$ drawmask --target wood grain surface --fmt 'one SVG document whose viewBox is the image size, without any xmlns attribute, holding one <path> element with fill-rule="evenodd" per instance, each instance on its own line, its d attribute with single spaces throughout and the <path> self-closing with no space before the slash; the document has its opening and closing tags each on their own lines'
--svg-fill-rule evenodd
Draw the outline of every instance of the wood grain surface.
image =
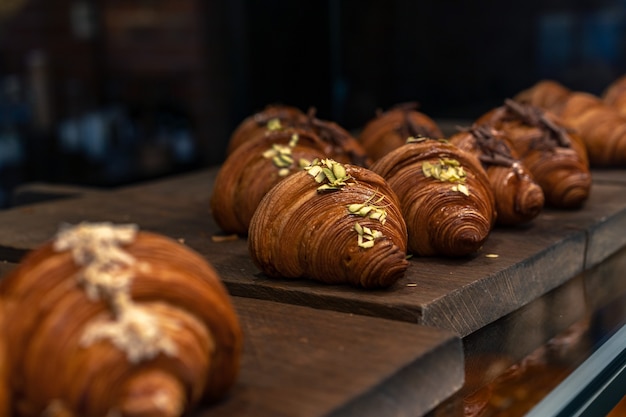
<svg viewBox="0 0 626 417">
<path fill-rule="evenodd" d="M 244 298 L 235 297 L 235 303 L 243 325 L 245 338 L 244 354 L 240 377 L 233 391 L 227 400 L 198 415 L 207 416 L 253 416 L 258 417 L 299 416 L 419 416 L 430 410 L 461 388 L 463 381 L 463 355 L 460 341 L 449 333 L 412 324 Z"/>
<path fill-rule="evenodd" d="M 590 199 L 580 211 L 546 210 L 534 221 L 525 227 L 495 229 L 482 249 L 474 256 L 462 259 L 412 258 L 406 276 L 389 289 L 374 291 L 359 290 L 351 287 L 326 285 L 304 280 L 270 280 L 261 275 L 250 259 L 245 238 L 214 243 L 212 237 L 221 234 L 210 214 L 208 202 L 216 169 L 211 169 L 164 180 L 124 188 L 107 193 L 97 193 L 77 198 L 26 206 L 0 212 L 0 258 L 16 261 L 25 251 L 50 238 L 62 222 L 105 221 L 137 223 L 144 229 L 159 232 L 185 243 L 205 256 L 218 270 L 232 294 L 339 311 L 407 321 L 450 330 L 463 337 L 516 310 L 606 258 L 624 246 L 626 236 L 622 231 L 626 222 L 626 184 L 594 182 Z"/>
</svg>

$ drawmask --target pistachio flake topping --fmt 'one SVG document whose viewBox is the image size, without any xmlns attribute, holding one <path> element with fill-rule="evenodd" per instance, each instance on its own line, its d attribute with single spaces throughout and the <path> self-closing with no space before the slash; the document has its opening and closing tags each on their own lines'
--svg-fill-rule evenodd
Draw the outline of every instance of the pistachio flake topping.
<svg viewBox="0 0 626 417">
<path fill-rule="evenodd" d="M 362 217 L 368 217 L 372 219 L 377 220 L 383 225 L 385 224 L 387 215 L 386 209 L 382 206 L 378 205 L 384 198 L 384 195 L 381 195 L 379 199 L 372 203 L 371 201 L 376 194 L 375 194 L 363 203 L 355 203 L 347 205 L 348 212 L 351 214 L 358 215 Z"/>
<path fill-rule="evenodd" d="M 279 118 L 273 118 L 267 121 L 266 128 L 270 131 L 277 131 L 282 129 L 283 128 L 281 122 Z"/>
<path fill-rule="evenodd" d="M 358 233 L 358 246 L 362 248 L 367 249 L 373 247 L 375 242 L 373 241 L 377 238 L 383 237 L 383 233 L 381 231 L 375 230 L 365 226 L 363 226 L 357 222 L 354 226 L 354 230 Z"/>
<path fill-rule="evenodd" d="M 294 160 L 292 154 L 292 150 L 296 145 L 299 139 L 298 134 L 294 133 L 289 141 L 288 145 L 273 144 L 271 148 L 267 150 L 262 154 L 264 158 L 271 159 L 274 165 L 279 169 L 278 174 L 283 177 L 288 175 L 291 167 L 293 166 Z"/>
<path fill-rule="evenodd" d="M 442 182 L 450 182 L 454 184 L 451 188 L 454 191 L 459 192 L 469 197 L 469 189 L 465 183 L 466 177 L 466 173 L 463 167 L 458 160 L 451 158 L 440 158 L 438 162 L 432 163 L 428 161 L 424 161 L 422 164 L 422 171 L 425 177 L 430 178 L 434 178 Z"/>
<path fill-rule="evenodd" d="M 435 139 L 423 136 L 410 136 L 406 139 L 405 143 L 409 144 L 410 143 L 418 143 L 425 142 L 429 140 L 435 140 L 442 143 L 446 143 L 450 142 L 445 138 L 441 138 Z"/>
<path fill-rule="evenodd" d="M 311 176 L 313 176 L 316 182 L 322 184 L 317 190 L 319 192 L 339 190 L 341 188 L 349 184 L 348 180 L 353 179 L 347 172 L 343 165 L 331 159 L 323 159 L 321 160 L 315 159 L 312 163 L 304 168 Z"/>
</svg>

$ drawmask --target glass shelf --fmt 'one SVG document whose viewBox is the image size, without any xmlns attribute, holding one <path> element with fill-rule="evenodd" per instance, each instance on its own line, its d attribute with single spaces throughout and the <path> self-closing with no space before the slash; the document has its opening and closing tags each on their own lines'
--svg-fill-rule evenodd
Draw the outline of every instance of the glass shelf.
<svg viewBox="0 0 626 417">
<path fill-rule="evenodd" d="M 626 281 L 623 276 L 626 269 L 626 248 L 623 248 L 600 265 L 587 271 L 519 310 L 466 337 L 464 341 L 466 361 L 466 381 L 461 391 L 431 412 L 428 417 L 464 416 L 469 417 L 540 417 L 605 416 L 615 408 L 626 395 Z M 616 417 L 624 415 L 615 411 L 609 416 Z"/>
</svg>

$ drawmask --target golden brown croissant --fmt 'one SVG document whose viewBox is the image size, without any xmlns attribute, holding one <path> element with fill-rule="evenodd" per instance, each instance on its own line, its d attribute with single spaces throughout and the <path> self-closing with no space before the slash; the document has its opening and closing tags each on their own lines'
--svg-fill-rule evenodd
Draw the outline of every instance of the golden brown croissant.
<svg viewBox="0 0 626 417">
<path fill-rule="evenodd" d="M 509 140 L 501 133 L 490 127 L 477 125 L 468 129 L 461 131 L 450 137 L 450 142 L 462 149 L 472 153 L 481 160 L 489 178 L 494 193 L 497 215 L 497 223 L 501 225 L 514 225 L 528 222 L 536 217 L 542 210 L 544 203 L 544 197 L 542 189 L 534 180 L 531 173 L 522 163 Z"/>
<path fill-rule="evenodd" d="M 514 98 L 515 101 L 526 104 L 530 104 L 552 112 L 553 114 L 558 114 L 571 91 L 560 83 L 553 80 L 541 80 L 531 87 L 518 93 Z"/>
<path fill-rule="evenodd" d="M 407 231 L 395 194 L 380 176 L 365 168 L 325 159 L 316 161 L 303 170 L 286 178 L 269 191 L 260 203 L 252 219 L 248 238 L 250 255 L 255 263 L 266 276 L 277 278 L 307 278 L 328 283 L 341 284 L 345 283 L 364 288 L 388 287 L 403 276 L 408 266 L 406 255 Z"/>
<path fill-rule="evenodd" d="M 247 117 L 237 126 L 231 135 L 227 149 L 227 155 L 229 155 L 238 147 L 242 144 L 260 135 L 262 135 L 269 130 L 274 130 L 281 128 L 294 127 L 306 122 L 307 116 L 299 109 L 293 106 L 277 104 L 267 106 L 261 111 Z"/>
<path fill-rule="evenodd" d="M 130 416 L 179 416 L 195 407 L 200 401 L 213 401 L 224 396 L 234 383 L 238 374 L 243 335 L 229 297 L 215 270 L 199 255 L 171 239 L 155 234 L 138 231 L 134 225 L 84 224 L 63 228 L 54 240 L 29 254 L 0 284 L 0 294 L 3 313 L 2 339 L 5 358 L 2 385 L 7 391 L 0 394 L 4 401 L 1 416 L 33 417 L 46 415 L 79 417 Z"/>
<path fill-rule="evenodd" d="M 440 138 L 444 136 L 435 121 L 425 114 L 417 111 L 415 103 L 407 103 L 396 106 L 385 112 L 379 112 L 376 117 L 367 123 L 360 134 L 359 139 L 368 155 L 375 161 L 379 159 L 394 149 L 404 145 L 409 137 L 421 137 Z"/>
<path fill-rule="evenodd" d="M 505 105 L 491 111 L 479 118 L 476 124 L 488 124 L 501 131 L 509 138 L 522 161 L 532 174 L 534 179 L 543 189 L 546 205 L 559 208 L 580 208 L 589 197 L 591 185 L 591 176 L 585 147 L 576 133 L 567 131 L 552 114 L 530 104 L 521 104 L 507 99 Z"/>
<path fill-rule="evenodd" d="M 316 118 L 316 108 L 311 108 L 306 115 L 296 108 L 289 106 L 279 106 L 275 105 L 266 107 L 263 111 L 248 117 L 237 127 L 231 136 L 227 151 L 228 156 L 238 147 L 245 142 L 260 140 L 274 131 L 295 128 L 312 131 L 316 135 L 331 146 L 329 153 L 338 161 L 367 167 L 371 162 L 361 144 L 345 129 L 336 123 Z"/>
<path fill-rule="evenodd" d="M 225 232 L 246 235 L 253 214 L 263 196 L 276 184 L 314 159 L 332 155 L 332 145 L 323 141 L 311 130 L 293 129 L 274 130 L 254 140 L 246 142 L 237 148 L 225 161 L 216 176 L 210 202 L 212 214 L 219 227 Z"/>
<path fill-rule="evenodd" d="M 626 166 L 626 121 L 616 109 L 605 104 L 597 97 L 591 94 L 582 92 L 573 92 L 568 97 L 559 115 L 569 126 L 573 127 L 583 140 L 588 153 L 590 164 L 595 167 Z"/>
<path fill-rule="evenodd" d="M 462 256 L 474 253 L 483 245 L 491 231 L 496 217 L 494 197 L 488 177 L 478 159 L 470 153 L 442 140 L 422 138 L 414 140 L 392 151 L 374 163 L 371 169 L 386 179 L 400 200 L 401 209 L 407 225 L 409 241 L 409 251 L 415 254 L 425 256 L 439 255 L 450 256 Z"/>
<path fill-rule="evenodd" d="M 572 128 L 580 137 L 585 147 L 589 162 L 593 167 L 626 166 L 626 120 L 622 117 L 617 109 L 605 103 L 597 96 L 584 92 L 572 91 L 551 80 L 549 84 L 554 88 L 546 88 L 546 82 L 539 83 L 515 96 L 516 101 L 541 107 L 555 114 L 568 127 Z M 556 96 L 549 99 L 540 97 L 549 97 L 557 91 Z"/>
</svg>

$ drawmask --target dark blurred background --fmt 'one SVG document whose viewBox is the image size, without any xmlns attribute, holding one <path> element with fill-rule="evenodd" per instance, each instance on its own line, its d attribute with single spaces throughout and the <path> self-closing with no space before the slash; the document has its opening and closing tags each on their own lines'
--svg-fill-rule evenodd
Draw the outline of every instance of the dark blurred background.
<svg viewBox="0 0 626 417">
<path fill-rule="evenodd" d="M 305 110 L 315 106 L 318 117 L 334 121 L 355 132 L 377 111 L 405 101 L 418 101 L 421 110 L 437 120 L 471 120 L 542 78 L 554 78 L 571 88 L 601 94 L 608 84 L 626 71 L 626 0 L 528 0 L 523 2 L 424 0 L 343 0 L 311 1 L 271 0 L 0 0 L 0 207 L 9 206 L 11 191 L 24 182 L 42 181 L 105 187 L 140 181 L 218 164 L 223 160 L 230 133 L 243 118 L 271 103 L 291 104 Z"/>
</svg>

